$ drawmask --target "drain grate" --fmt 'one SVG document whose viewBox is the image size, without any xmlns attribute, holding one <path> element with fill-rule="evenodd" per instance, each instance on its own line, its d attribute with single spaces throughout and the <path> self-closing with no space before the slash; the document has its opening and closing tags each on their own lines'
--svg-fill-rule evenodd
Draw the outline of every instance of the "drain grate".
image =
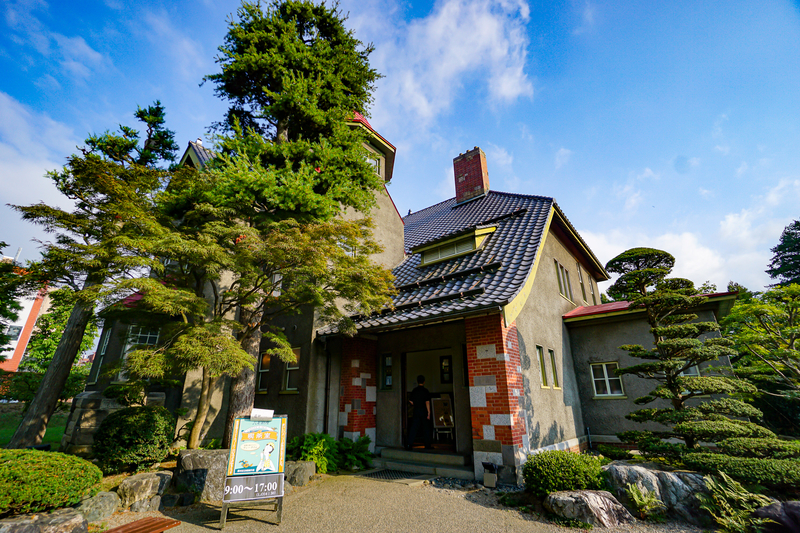
<svg viewBox="0 0 800 533">
<path fill-rule="evenodd" d="M 373 479 L 391 481 L 407 479 L 416 479 L 421 475 L 418 473 L 407 472 L 398 470 L 382 469 L 367 473 L 361 475 L 365 477 Z"/>
</svg>

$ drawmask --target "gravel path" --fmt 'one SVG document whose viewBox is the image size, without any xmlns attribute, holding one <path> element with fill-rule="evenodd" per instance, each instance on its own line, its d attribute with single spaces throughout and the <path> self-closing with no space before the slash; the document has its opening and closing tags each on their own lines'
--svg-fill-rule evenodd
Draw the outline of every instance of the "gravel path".
<svg viewBox="0 0 800 533">
<path fill-rule="evenodd" d="M 414 485 L 373 480 L 357 476 L 324 476 L 320 480 L 291 494 L 284 499 L 283 520 L 279 526 L 274 524 L 274 513 L 260 509 L 231 509 L 225 531 L 232 533 L 251 533 L 267 531 L 304 532 L 317 531 L 329 533 L 347 532 L 394 533 L 429 531 L 439 533 L 498 532 L 528 533 L 569 532 L 575 533 L 579 530 L 560 527 L 528 514 L 500 506 L 494 493 L 485 489 L 465 490 L 442 489 L 430 484 Z M 118 513 L 105 523 L 110 528 L 147 516 L 168 516 L 184 522 L 169 533 L 199 533 L 204 530 L 218 530 L 220 511 L 219 505 L 197 504 L 180 512 Z M 623 528 L 602 530 L 611 533 L 699 533 L 703 530 L 683 524 L 673 523 L 654 525 L 639 523 Z"/>
</svg>

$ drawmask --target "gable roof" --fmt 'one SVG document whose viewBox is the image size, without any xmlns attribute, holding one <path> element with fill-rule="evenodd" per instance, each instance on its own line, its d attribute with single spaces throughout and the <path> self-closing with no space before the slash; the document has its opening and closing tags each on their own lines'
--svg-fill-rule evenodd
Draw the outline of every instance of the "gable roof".
<svg viewBox="0 0 800 533">
<path fill-rule="evenodd" d="M 398 294 L 393 298 L 394 309 L 356 319 L 356 327 L 360 330 L 381 329 L 477 313 L 483 311 L 498 311 L 519 293 L 531 272 L 552 212 L 559 211 L 554 198 L 490 191 L 485 196 L 457 205 L 455 197 L 405 217 L 405 249 L 410 255 L 399 265 L 393 269 Z M 482 227 L 496 227 L 478 251 L 421 267 L 421 253 L 410 253 L 424 245 L 443 241 Z M 318 331 L 323 335 L 336 333 L 336 328 L 329 326 Z"/>
<path fill-rule="evenodd" d="M 179 165 L 182 166 L 189 164 L 193 166 L 198 170 L 202 168 L 215 157 L 214 153 L 203 146 L 199 138 L 198 141 L 189 141 L 188 146 L 181 159 Z"/>
</svg>

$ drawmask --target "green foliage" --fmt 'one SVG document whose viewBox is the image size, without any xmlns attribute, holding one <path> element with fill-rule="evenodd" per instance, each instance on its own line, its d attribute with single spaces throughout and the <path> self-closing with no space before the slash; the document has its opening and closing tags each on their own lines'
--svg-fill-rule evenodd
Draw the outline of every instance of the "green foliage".
<svg viewBox="0 0 800 533">
<path fill-rule="evenodd" d="M 751 485 L 760 485 L 777 490 L 784 489 L 793 489 L 800 485 L 800 462 L 789 459 L 772 459 L 733 457 L 725 455 L 712 453 L 690 453 L 683 456 L 682 460 L 686 466 L 707 473 L 723 472 L 739 482 Z"/>
<path fill-rule="evenodd" d="M 317 465 L 317 470 L 321 473 L 338 470 L 339 466 L 337 454 L 337 443 L 330 435 L 322 433 L 307 433 L 291 439 L 287 445 L 286 453 L 289 460 L 295 460 L 314 461 Z M 322 442 L 322 457 L 324 457 L 324 462 L 318 462 L 314 459 L 320 457 L 318 444 Z M 320 469 L 324 468 L 325 472 Z"/>
<path fill-rule="evenodd" d="M 800 441 L 788 441 L 771 438 L 731 438 L 719 442 L 718 446 L 721 452 L 727 455 L 738 457 L 764 458 L 779 459 L 796 459 L 800 458 Z"/>
<path fill-rule="evenodd" d="M 103 396 L 117 401 L 121 405 L 126 406 L 138 406 L 143 405 L 146 397 L 146 384 L 140 380 L 130 380 L 120 383 L 113 383 L 103 390 Z"/>
<path fill-rule="evenodd" d="M 551 521 L 563 527 L 570 528 L 579 529 L 588 531 L 592 530 L 594 526 L 592 524 L 582 521 L 578 519 L 566 518 L 553 515 L 549 516 L 549 518 Z"/>
<path fill-rule="evenodd" d="M 632 503 L 640 519 L 644 520 L 661 521 L 666 510 L 665 504 L 657 498 L 656 493 L 645 488 L 641 488 L 636 484 L 627 483 L 626 492 Z"/>
<path fill-rule="evenodd" d="M 364 436 L 355 441 L 346 438 L 336 441 L 329 435 L 321 433 L 307 433 L 290 440 L 287 446 L 287 457 L 292 460 L 314 461 L 317 466 L 317 471 L 324 474 L 328 471 L 349 470 L 357 470 L 369 467 L 372 455 L 369 451 L 370 439 Z"/>
<path fill-rule="evenodd" d="M 341 470 L 358 470 L 368 468 L 370 465 L 372 454 L 369 450 L 369 446 L 372 440 L 367 436 L 363 436 L 355 441 L 345 438 L 337 441 L 338 464 Z"/>
<path fill-rule="evenodd" d="M 653 348 L 646 348 L 641 345 L 624 345 L 619 347 L 643 362 L 617 370 L 618 375 L 628 374 L 654 382 L 653 389 L 646 395 L 635 400 L 636 405 L 645 405 L 660 400 L 667 400 L 666 407 L 639 409 L 626 417 L 640 423 L 655 422 L 664 426 L 665 430 L 636 435 L 631 433 L 626 440 L 636 441 L 645 455 L 676 458 L 702 441 L 741 436 L 768 436 L 770 432 L 751 423 L 734 420 L 729 417 L 757 416 L 761 413 L 736 399 L 706 400 L 694 406 L 688 401 L 712 395 L 756 392 L 753 386 L 731 377 L 715 374 L 715 369 L 704 364 L 735 355 L 731 340 L 710 335 L 720 329 L 716 322 L 699 322 L 695 311 L 705 300 L 688 280 L 668 277 L 674 265 L 674 258 L 666 252 L 648 248 L 634 248 L 624 252 L 609 262 L 605 269 L 621 275 L 608 291 L 613 298 L 629 300 L 631 309 L 643 309 L 653 337 Z M 658 441 L 677 438 L 686 444 L 662 443 Z M 704 375 L 693 376 L 700 369 Z"/>
<path fill-rule="evenodd" d="M 780 237 L 779 243 L 771 249 L 773 256 L 766 271 L 777 284 L 781 285 L 800 284 L 800 221 L 795 220 L 785 227 Z"/>
<path fill-rule="evenodd" d="M 75 504 L 88 494 L 92 486 L 102 478 L 102 473 L 98 468 L 89 462 L 74 456 L 53 452 L 44 452 L 32 450 L 0 450 L 0 516 L 46 511 Z"/>
<path fill-rule="evenodd" d="M 709 475 L 704 478 L 706 485 L 711 492 L 707 494 L 701 493 L 695 495 L 701 502 L 700 507 L 710 513 L 713 518 L 724 533 L 749 533 L 761 531 L 761 526 L 765 524 L 767 520 L 752 517 L 752 512 L 762 506 L 772 504 L 770 498 L 748 492 L 741 484 L 727 476 L 724 472 L 720 472 L 719 479 Z"/>
<path fill-rule="evenodd" d="M 9 337 L 6 333 L 6 329 L 9 323 L 16 320 L 21 306 L 18 300 L 25 292 L 23 283 L 24 279 L 22 272 L 12 262 L 0 262 L 0 351 L 9 343 Z M 0 241 L 0 256 L 2 251 L 8 244 L 4 242 Z"/>
<path fill-rule="evenodd" d="M 604 444 L 598 444 L 596 447 L 597 451 L 601 453 L 604 456 L 609 458 L 613 460 L 622 460 L 631 459 L 632 457 L 631 453 L 628 451 L 612 445 Z"/>
<path fill-rule="evenodd" d="M 538 496 L 545 496 L 552 492 L 568 490 L 593 490 L 602 488 L 603 482 L 601 467 L 601 461 L 597 457 L 558 450 L 552 450 L 529 456 L 523 468 L 523 477 L 526 489 Z"/>
<path fill-rule="evenodd" d="M 163 460 L 169 453 L 175 428 L 175 418 L 162 406 L 136 406 L 122 409 L 111 413 L 102 422 L 95 435 L 93 447 L 100 466 L 107 475 L 127 471 L 139 471 Z"/>
<path fill-rule="evenodd" d="M 8 385 L 0 389 L 0 400 L 27 402 L 32 401 L 40 387 L 44 373 L 25 371 L 20 371 L 6 374 L 0 370 L 0 374 L 4 374 L 4 382 Z M 88 375 L 90 365 L 82 364 L 73 367 L 62 390 L 59 395 L 57 409 L 69 408 L 67 401 L 76 395 L 84 391 L 86 379 Z"/>
</svg>

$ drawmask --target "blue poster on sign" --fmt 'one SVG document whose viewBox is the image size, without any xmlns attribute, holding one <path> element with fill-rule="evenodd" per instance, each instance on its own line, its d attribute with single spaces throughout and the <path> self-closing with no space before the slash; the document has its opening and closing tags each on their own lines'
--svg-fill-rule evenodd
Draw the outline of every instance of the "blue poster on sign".
<svg viewBox="0 0 800 533">
<path fill-rule="evenodd" d="M 269 421 L 241 418 L 235 419 L 227 472 L 227 476 L 241 476 L 278 473 L 284 472 L 287 415 L 277 415 Z"/>
</svg>

